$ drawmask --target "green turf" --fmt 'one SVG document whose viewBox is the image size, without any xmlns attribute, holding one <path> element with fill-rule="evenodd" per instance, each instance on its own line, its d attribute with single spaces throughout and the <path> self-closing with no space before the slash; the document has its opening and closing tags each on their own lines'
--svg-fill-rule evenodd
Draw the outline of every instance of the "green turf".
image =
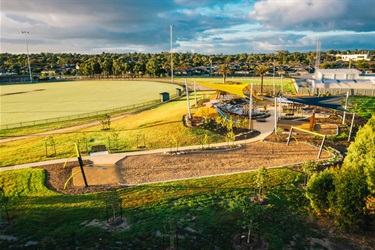
<svg viewBox="0 0 375 250">
<path fill-rule="evenodd" d="M 9 85 L 0 85 L 1 103 L 0 124 L 8 124 L 67 116 L 117 108 L 135 104 L 139 104 L 153 100 L 160 100 L 160 92 L 167 92 L 174 95 L 178 86 L 164 83 L 147 81 L 96 81 L 76 81 Z"/>
<path fill-rule="evenodd" d="M 85 152 L 86 146 L 82 139 L 86 138 L 88 151 L 95 145 L 103 144 L 110 148 L 109 143 L 119 151 L 137 150 L 137 136 L 141 136 L 145 138 L 146 149 L 169 148 L 177 141 L 179 146 L 194 145 L 199 145 L 205 134 L 209 135 L 211 143 L 220 141 L 224 141 L 223 137 L 208 131 L 201 129 L 192 129 L 185 127 L 182 121 L 183 115 L 187 114 L 187 106 L 186 98 L 170 102 L 143 112 L 111 122 L 111 130 L 103 130 L 101 125 L 96 126 L 53 135 L 56 149 L 56 157 L 46 157 L 45 140 L 47 136 L 42 136 L 16 141 L 2 143 L 1 147 L 0 166 L 6 166 L 55 159 L 68 158 L 74 151 L 74 143 L 81 141 L 81 150 Z M 207 94 L 203 92 L 196 95 L 199 99 L 203 98 Z M 47 154 L 51 156 L 53 149 L 49 146 Z M 118 136 L 117 145 L 114 138 L 115 132 Z M 11 137 L 13 135 L 7 134 Z"/>
<path fill-rule="evenodd" d="M 105 192 L 74 196 L 57 194 L 44 188 L 44 171 L 38 168 L 4 172 L 0 177 L 6 195 L 9 199 L 8 206 L 12 226 L 2 231 L 3 235 L 13 236 L 18 239 L 10 242 L 4 238 L 0 239 L 0 248 L 7 248 L 11 243 L 16 250 L 30 241 L 37 242 L 36 249 L 70 249 L 74 248 L 89 249 L 97 248 L 104 249 L 161 249 L 176 243 L 170 242 L 170 237 L 166 237 L 164 243 L 159 233 L 169 233 L 171 222 L 176 223 L 180 234 L 179 245 L 182 249 L 211 249 L 213 245 L 221 249 L 231 249 L 237 234 L 241 231 L 240 222 L 245 222 L 242 210 L 253 192 L 255 185 L 256 172 L 148 185 L 142 185 L 120 189 L 117 193 L 122 200 L 123 216 L 129 226 L 127 230 L 113 230 L 108 231 L 97 226 L 84 226 L 95 219 L 106 222 Z M 259 233 L 262 238 L 267 241 L 272 249 L 278 249 L 293 239 L 298 231 L 298 237 L 305 238 L 310 234 L 301 219 L 296 218 L 298 214 L 303 214 L 306 199 L 301 191 L 292 184 L 302 180 L 302 174 L 285 169 L 270 170 L 270 178 L 266 185 L 270 203 L 264 207 L 264 216 L 261 222 L 262 229 Z M 289 223 L 283 223 L 286 219 Z"/>
</svg>

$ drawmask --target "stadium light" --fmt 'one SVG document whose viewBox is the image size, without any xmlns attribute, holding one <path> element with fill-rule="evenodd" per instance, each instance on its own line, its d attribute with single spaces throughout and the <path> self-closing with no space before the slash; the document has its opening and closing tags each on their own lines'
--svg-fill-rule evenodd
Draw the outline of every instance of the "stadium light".
<svg viewBox="0 0 375 250">
<path fill-rule="evenodd" d="M 173 29 L 174 25 L 170 25 L 170 45 L 171 61 L 171 82 L 174 83 L 173 65 L 173 42 L 172 37 Z"/>
<path fill-rule="evenodd" d="M 22 34 L 25 34 L 25 39 L 27 51 L 28 65 L 29 70 L 30 82 L 30 83 L 34 82 L 32 80 L 32 76 L 30 64 L 29 51 L 28 46 L 28 42 L 27 35 L 30 33 L 27 31 L 22 31 Z"/>
</svg>

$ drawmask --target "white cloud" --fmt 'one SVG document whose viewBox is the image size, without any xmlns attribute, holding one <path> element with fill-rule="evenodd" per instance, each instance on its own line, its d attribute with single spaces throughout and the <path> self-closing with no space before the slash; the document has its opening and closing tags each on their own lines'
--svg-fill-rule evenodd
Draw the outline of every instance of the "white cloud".
<svg viewBox="0 0 375 250">
<path fill-rule="evenodd" d="M 366 31 L 359 36 L 368 40 L 359 39 L 357 44 L 371 49 L 375 47 L 375 23 L 374 11 L 375 1 L 369 0 L 220 0 L 99 0 L 1 0 L 1 52 L 24 53 L 25 41 L 21 31 L 26 29 L 30 32 L 29 36 L 30 52 L 65 52 L 92 53 L 100 51 L 130 52 L 134 51 L 155 53 L 169 50 L 169 25 L 174 24 L 173 35 L 174 47 L 180 51 L 199 51 L 210 53 L 271 52 L 275 49 L 303 50 L 314 49 L 314 35 L 330 37 L 329 32 L 338 30 L 353 31 L 348 36 L 353 38 L 355 31 Z M 334 35 L 328 41 L 339 47 L 343 44 L 354 47 L 356 43 L 356 39 L 348 39 L 352 45 L 345 41 L 334 41 Z"/>
<path fill-rule="evenodd" d="M 265 28 L 273 29 L 292 30 L 322 30 L 326 31 L 343 30 L 369 31 L 375 29 L 374 13 L 375 7 L 375 1 L 371 0 L 284 0 L 267 0 L 254 3 L 254 9 L 248 13 L 248 19 L 262 23 Z"/>
</svg>

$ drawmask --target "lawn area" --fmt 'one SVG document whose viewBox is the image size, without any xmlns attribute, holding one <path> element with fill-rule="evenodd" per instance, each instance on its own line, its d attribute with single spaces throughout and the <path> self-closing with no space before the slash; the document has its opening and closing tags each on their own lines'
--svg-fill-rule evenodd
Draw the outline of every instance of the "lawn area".
<svg viewBox="0 0 375 250">
<path fill-rule="evenodd" d="M 60 117 L 80 114 L 123 107 L 135 104 L 139 104 L 153 100 L 160 100 L 160 92 L 167 92 L 174 95 L 178 86 L 166 83 L 147 81 L 111 81 L 113 80 L 103 81 L 93 80 L 91 81 L 70 81 L 43 83 L 6 85 L 0 85 L 1 104 L 0 125 Z"/>
<path fill-rule="evenodd" d="M 305 176 L 299 172 L 283 168 L 269 170 L 264 185 L 267 202 L 263 204 L 253 203 L 249 200 L 258 190 L 256 182 L 258 173 L 254 172 L 163 183 L 134 186 L 106 192 L 77 195 L 64 195 L 50 191 L 44 187 L 45 173 L 43 169 L 27 169 L 3 172 L 0 176 L 0 182 L 8 198 L 7 209 L 12 225 L 0 232 L 0 249 L 16 248 L 21 249 L 28 245 L 36 249 L 173 249 L 246 249 L 252 248 L 261 249 L 282 249 L 286 247 L 293 249 L 303 249 L 314 246 L 314 249 L 327 249 L 322 246 L 332 245 L 339 249 L 354 249 L 351 242 L 337 235 L 333 238 L 317 227 L 307 217 L 309 210 L 309 203 L 302 189 L 297 188 Z M 122 221 L 112 225 L 107 222 L 109 217 L 121 218 L 121 208 L 110 203 L 111 199 L 121 200 L 122 208 Z M 249 224 L 251 229 L 250 244 L 246 243 L 249 233 Z"/>
<path fill-rule="evenodd" d="M 109 143 L 119 151 L 137 150 L 137 136 L 141 136 L 145 138 L 146 149 L 169 148 L 177 142 L 179 146 L 192 145 L 199 144 L 206 133 L 210 138 L 211 143 L 224 141 L 224 137 L 202 129 L 192 129 L 185 127 L 182 121 L 182 116 L 187 113 L 186 97 L 142 112 L 111 122 L 111 130 L 103 130 L 101 125 L 53 135 L 57 154 L 53 157 L 46 157 L 45 140 L 48 136 L 42 136 L 16 141 L 2 143 L 1 147 L 0 166 L 5 166 L 55 159 L 68 158 L 74 151 L 74 143 L 80 143 L 82 151 L 90 150 L 91 146 L 103 144 L 109 148 Z M 197 97 L 202 98 L 207 95 L 205 92 L 200 92 Z M 49 148 L 49 155 L 53 152 L 53 148 Z"/>
<path fill-rule="evenodd" d="M 105 227 L 106 217 L 106 199 L 110 193 L 95 193 L 75 196 L 58 194 L 44 188 L 44 171 L 40 169 L 27 169 L 5 172 L 0 176 L 6 196 L 10 198 L 8 209 L 12 225 L 0 234 L 14 237 L 12 242 L 0 236 L 0 247 L 6 250 L 9 244 L 19 247 L 31 242 L 37 245 L 39 249 L 69 249 L 77 247 L 85 249 L 102 248 L 145 249 L 143 248 L 159 249 L 176 244 L 174 237 L 161 237 L 178 229 L 178 246 L 184 249 L 211 249 L 214 245 L 225 250 L 240 242 L 239 234 L 247 228 L 241 229 L 241 221 L 246 222 L 246 215 L 243 211 L 247 198 L 254 192 L 256 173 L 251 173 L 158 184 L 124 188 L 117 191 L 115 195 L 122 199 L 124 223 L 118 227 Z M 308 230 L 303 221 L 294 217 L 298 214 L 303 213 L 306 202 L 302 192 L 292 184 L 302 178 L 300 173 L 284 169 L 270 171 L 270 178 L 266 186 L 269 194 L 270 204 L 264 207 L 264 217 L 259 228 L 259 234 L 274 249 L 290 243 L 298 227 L 298 239 L 303 240 L 308 236 L 317 234 Z M 285 192 L 279 188 L 284 186 Z M 288 223 L 281 222 L 288 219 Z M 258 231 L 254 226 L 254 233 Z"/>
</svg>

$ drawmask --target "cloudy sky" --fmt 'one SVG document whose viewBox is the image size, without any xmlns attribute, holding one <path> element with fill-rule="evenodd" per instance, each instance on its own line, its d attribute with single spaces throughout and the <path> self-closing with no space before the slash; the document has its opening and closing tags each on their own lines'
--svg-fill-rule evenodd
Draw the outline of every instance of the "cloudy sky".
<svg viewBox="0 0 375 250">
<path fill-rule="evenodd" d="M 170 50 L 170 25 L 173 25 L 173 52 L 193 52 L 207 54 L 272 53 L 278 50 L 301 51 L 299 52 L 315 51 L 318 38 L 321 43 L 322 51 L 333 49 L 346 50 L 361 49 L 375 49 L 375 0 L 369 0 L 0 0 L 1 28 L 1 53 L 26 53 L 26 38 L 22 31 L 28 31 L 27 39 L 30 53 L 47 52 L 61 52 L 92 53 L 113 52 L 119 53 L 128 52 L 155 53 Z"/>
</svg>

